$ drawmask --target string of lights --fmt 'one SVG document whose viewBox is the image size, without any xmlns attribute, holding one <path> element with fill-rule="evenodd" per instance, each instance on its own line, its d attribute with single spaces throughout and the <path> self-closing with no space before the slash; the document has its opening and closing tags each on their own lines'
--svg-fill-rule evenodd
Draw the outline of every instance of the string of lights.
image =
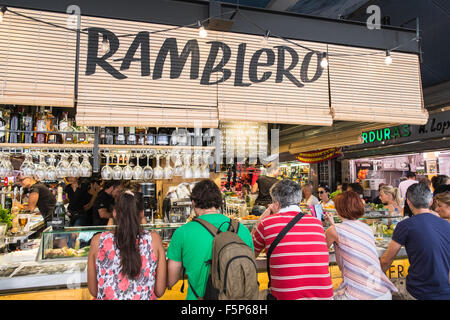
<svg viewBox="0 0 450 320">
<path fill-rule="evenodd" d="M 191 24 L 172 27 L 158 30 L 150 31 L 149 34 L 163 33 L 183 28 L 196 27 L 199 31 L 199 38 L 205 38 L 208 36 L 207 29 L 203 26 L 210 20 L 216 18 L 220 18 L 231 13 L 235 16 L 237 12 L 246 21 L 260 30 L 264 33 L 261 43 L 262 46 L 268 46 L 271 37 L 277 38 L 293 45 L 301 48 L 310 52 L 316 53 L 320 56 L 322 69 L 328 67 L 328 61 L 329 57 L 344 57 L 367 56 L 378 55 L 383 54 L 383 51 L 366 53 L 352 54 L 344 54 L 323 52 L 315 50 L 274 33 L 267 29 L 259 25 L 253 21 L 238 8 L 237 9 L 223 13 L 219 15 L 202 20 L 199 20 Z M 7 11 L 18 16 L 55 27 L 64 29 L 70 31 L 79 32 L 84 34 L 88 33 L 86 28 L 78 30 L 74 28 L 70 28 L 47 21 L 32 17 L 3 6 L 0 10 L 0 24 L 3 20 Z M 384 50 L 385 58 L 385 64 L 389 65 L 393 62 L 391 52 L 397 50 L 408 43 L 398 44 L 396 47 Z M 109 42 L 107 36 L 103 34 L 102 45 L 102 50 L 105 52 L 109 50 Z M 138 33 L 131 33 L 127 34 L 120 34 L 116 37 L 127 37 L 136 36 Z M 416 36 L 408 41 L 419 41 L 418 37 Z"/>
</svg>

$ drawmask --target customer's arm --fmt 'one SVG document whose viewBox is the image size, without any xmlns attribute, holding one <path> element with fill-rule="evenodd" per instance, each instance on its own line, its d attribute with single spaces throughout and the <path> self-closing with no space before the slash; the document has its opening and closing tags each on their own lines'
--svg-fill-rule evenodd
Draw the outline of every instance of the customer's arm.
<svg viewBox="0 0 450 320">
<path fill-rule="evenodd" d="M 167 279 L 166 258 L 165 251 L 162 243 L 160 235 L 156 232 L 152 232 L 152 244 L 157 258 L 156 277 L 154 292 L 157 297 L 161 297 L 164 293 L 166 289 L 167 285 Z"/>
<path fill-rule="evenodd" d="M 174 286 L 179 279 L 180 281 L 180 276 L 182 268 L 182 262 L 176 261 L 169 259 L 167 261 L 167 287 L 170 289 Z"/>
<path fill-rule="evenodd" d="M 96 298 L 97 297 L 98 285 L 96 269 L 96 260 L 98 252 L 100 234 L 96 234 L 91 240 L 90 248 L 88 257 L 87 268 L 87 275 L 88 289 L 91 295 Z"/>
<path fill-rule="evenodd" d="M 387 249 L 384 253 L 380 258 L 380 264 L 383 272 L 386 272 L 391 265 L 394 259 L 401 247 L 401 245 L 395 241 L 391 240 Z"/>
</svg>

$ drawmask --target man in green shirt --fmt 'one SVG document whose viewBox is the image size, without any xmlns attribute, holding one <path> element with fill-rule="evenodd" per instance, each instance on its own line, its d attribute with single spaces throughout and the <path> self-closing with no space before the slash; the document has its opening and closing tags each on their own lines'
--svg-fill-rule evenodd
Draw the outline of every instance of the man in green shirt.
<svg viewBox="0 0 450 320">
<path fill-rule="evenodd" d="M 189 281 L 189 285 L 186 300 L 196 300 L 196 297 L 192 290 L 192 286 L 198 296 L 203 297 L 205 291 L 210 269 L 208 262 L 212 256 L 213 237 L 200 223 L 194 222 L 189 222 L 175 231 L 173 235 L 167 252 L 168 264 L 168 287 L 171 288 L 180 278 L 181 271 L 184 265 Z M 210 223 L 222 231 L 226 231 L 229 226 L 230 219 L 221 214 L 219 211 L 222 205 L 222 195 L 217 185 L 212 180 L 202 180 L 196 184 L 192 191 L 191 198 L 195 213 L 197 217 Z M 238 236 L 253 250 L 253 242 L 250 232 L 244 225 L 240 224 L 238 231 Z"/>
</svg>

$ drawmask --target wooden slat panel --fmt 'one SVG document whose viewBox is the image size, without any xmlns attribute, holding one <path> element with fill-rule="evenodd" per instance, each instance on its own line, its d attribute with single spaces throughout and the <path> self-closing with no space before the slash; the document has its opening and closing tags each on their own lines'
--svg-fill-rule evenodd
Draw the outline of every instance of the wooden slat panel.
<svg viewBox="0 0 450 320">
<path fill-rule="evenodd" d="M 39 106 L 70 107 L 74 106 L 75 58 L 76 54 L 76 32 L 62 29 L 40 22 L 24 18 L 7 11 L 1 25 L 0 32 L 0 104 L 34 105 Z M 37 19 L 54 23 L 62 26 L 66 25 L 68 15 L 58 13 L 12 8 L 15 11 Z"/>
<path fill-rule="evenodd" d="M 420 69 L 417 55 L 395 52 L 390 52 L 393 62 L 389 65 L 385 65 L 385 53 L 381 51 L 333 45 L 328 45 L 330 77 L 331 103 L 334 120 L 354 120 L 356 116 L 359 121 L 377 122 L 384 123 L 425 124 L 428 118 L 428 114 L 423 105 Z M 355 56 L 337 56 L 344 54 L 352 54 Z M 364 55 L 377 52 L 379 54 Z"/>
<path fill-rule="evenodd" d="M 290 72 L 301 82 L 301 68 L 306 51 L 281 40 L 270 39 L 270 47 L 275 56 L 272 66 L 259 67 L 258 76 L 267 71 L 272 72 L 271 78 L 263 83 L 253 83 L 247 87 L 241 87 L 235 84 L 239 45 L 245 43 L 247 47 L 243 67 L 243 82 L 249 83 L 249 67 L 252 56 L 256 51 L 262 49 L 260 36 L 240 35 L 224 32 L 208 31 L 208 37 L 204 39 L 199 38 L 197 28 L 182 28 L 162 33 L 150 34 L 150 76 L 141 76 L 141 61 L 132 62 L 129 69 L 120 71 L 128 78 L 117 80 L 97 65 L 95 74 L 85 75 L 88 46 L 88 35 L 81 34 L 80 73 L 77 124 L 95 124 L 95 118 L 103 114 L 102 123 L 115 123 L 123 121 L 135 125 L 151 125 L 170 122 L 171 117 L 177 123 L 182 122 L 191 126 L 196 119 L 214 126 L 221 120 L 250 121 L 280 123 L 331 125 L 332 121 L 329 107 L 327 77 L 326 71 L 314 82 L 302 84 L 299 88 L 284 75 L 282 83 L 276 83 L 278 51 L 277 46 L 288 46 L 295 50 L 299 60 L 296 66 Z M 197 40 L 200 52 L 199 74 L 197 79 L 190 79 L 191 58 L 189 57 L 178 79 L 170 79 L 170 56 L 167 56 L 161 79 L 153 80 L 154 65 L 160 49 L 165 40 L 172 37 L 176 38 L 179 55 L 189 40 L 193 39 Z M 231 73 L 229 80 L 218 84 L 208 85 L 200 84 L 200 80 L 211 49 L 210 41 L 221 41 L 230 48 L 231 56 L 224 68 L 229 69 Z M 170 27 L 165 25 L 91 17 L 82 17 L 82 27 L 101 27 L 113 32 L 117 35 L 135 33 L 142 31 L 152 32 Z M 123 58 L 135 38 L 131 37 L 119 37 L 119 47 L 116 53 L 106 61 L 119 71 Z M 313 56 L 308 71 L 303 71 L 309 78 L 313 77 L 317 66 L 317 57 Z M 327 45 L 300 42 L 305 45 L 313 46 L 320 51 L 324 51 Z M 224 74 L 220 71 L 212 74 L 210 81 L 217 81 Z M 286 51 L 284 64 L 287 69 L 291 62 L 291 55 Z M 161 115 L 159 110 L 171 110 L 178 109 L 178 113 L 168 113 Z M 220 49 L 215 64 L 223 57 Z M 140 48 L 134 57 L 140 58 Z M 130 116 L 125 115 L 125 106 Z M 139 117 L 133 116 L 139 112 Z M 100 34 L 99 41 L 103 40 Z M 259 61 L 264 62 L 264 57 Z M 179 120 L 184 116 L 184 121 Z"/>
</svg>

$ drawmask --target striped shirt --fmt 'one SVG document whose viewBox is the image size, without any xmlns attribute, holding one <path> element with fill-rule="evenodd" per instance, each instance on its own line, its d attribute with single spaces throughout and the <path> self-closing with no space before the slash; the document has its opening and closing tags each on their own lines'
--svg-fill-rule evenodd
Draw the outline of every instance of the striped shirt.
<svg viewBox="0 0 450 320">
<path fill-rule="evenodd" d="M 329 270 L 329 254 L 322 224 L 317 218 L 306 215 L 289 231 L 273 251 L 270 260 L 271 292 L 278 300 L 321 299 L 331 299 L 333 295 L 333 288 Z M 275 214 L 268 216 L 259 223 L 253 236 L 255 253 L 259 253 L 264 247 L 267 251 L 276 237 L 289 222 L 293 218 L 300 212 L 300 208 L 296 206 L 291 206 Z"/>
<path fill-rule="evenodd" d="M 398 291 L 387 277 L 385 273 L 382 272 L 376 248 L 372 229 L 366 224 L 356 220 L 345 220 L 341 223 L 335 225 L 339 244 L 336 249 L 336 256 L 343 275 L 343 281 L 337 292 L 338 295 L 345 294 L 348 299 L 363 300 L 369 300 L 376 299 L 386 294 L 389 290 L 394 291 Z"/>
</svg>

